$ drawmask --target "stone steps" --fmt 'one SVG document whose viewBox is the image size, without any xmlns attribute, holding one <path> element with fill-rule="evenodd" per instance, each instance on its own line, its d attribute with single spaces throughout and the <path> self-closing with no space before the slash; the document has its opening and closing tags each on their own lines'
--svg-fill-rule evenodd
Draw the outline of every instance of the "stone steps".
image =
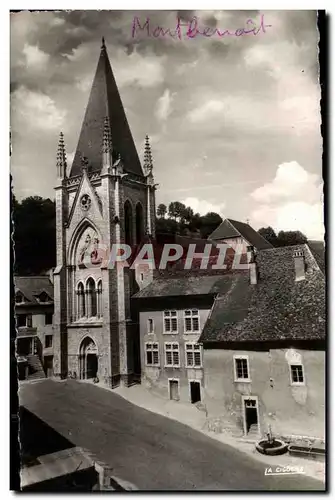
<svg viewBox="0 0 335 500">
<path fill-rule="evenodd" d="M 38 356 L 39 355 L 28 355 L 27 358 L 29 370 L 29 374 L 28 375 L 27 380 L 34 380 L 44 378 L 46 378 L 44 370 L 41 362 Z"/>
</svg>

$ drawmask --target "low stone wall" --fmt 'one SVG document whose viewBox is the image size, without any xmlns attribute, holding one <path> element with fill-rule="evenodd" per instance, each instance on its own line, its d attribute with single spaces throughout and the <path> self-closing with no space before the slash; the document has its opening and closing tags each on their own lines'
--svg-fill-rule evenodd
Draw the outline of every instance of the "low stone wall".
<svg viewBox="0 0 335 500">
<path fill-rule="evenodd" d="M 324 438 L 308 436 L 294 435 L 282 435 L 284 436 L 279 436 L 279 438 L 287 443 L 292 445 L 309 447 L 325 449 L 325 440 Z"/>
</svg>

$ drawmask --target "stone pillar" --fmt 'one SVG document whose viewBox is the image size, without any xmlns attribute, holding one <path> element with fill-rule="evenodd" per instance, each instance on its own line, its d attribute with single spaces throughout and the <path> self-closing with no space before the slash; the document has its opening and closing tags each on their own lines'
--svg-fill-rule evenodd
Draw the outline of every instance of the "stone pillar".
<svg viewBox="0 0 335 500">
<path fill-rule="evenodd" d="M 92 315 L 92 298 L 91 296 L 92 292 L 90 288 L 89 290 L 85 290 L 85 295 L 86 303 L 85 312 L 87 317 L 91 317 Z"/>
<path fill-rule="evenodd" d="M 54 364 L 53 369 L 54 375 L 63 378 L 67 377 L 68 367 L 68 345 L 67 341 L 68 301 L 67 291 L 68 287 L 66 272 L 66 228 L 68 212 L 68 197 L 66 185 L 66 179 L 59 179 L 55 190 L 56 212 L 56 267 L 54 271 Z"/>
</svg>

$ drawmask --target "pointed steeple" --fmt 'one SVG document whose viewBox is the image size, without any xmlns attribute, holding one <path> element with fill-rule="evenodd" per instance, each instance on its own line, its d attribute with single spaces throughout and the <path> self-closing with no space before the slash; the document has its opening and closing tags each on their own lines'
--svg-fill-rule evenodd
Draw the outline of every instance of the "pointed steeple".
<svg viewBox="0 0 335 500">
<path fill-rule="evenodd" d="M 80 134 L 78 143 L 71 170 L 70 176 L 81 175 L 81 154 L 88 158 L 89 171 L 101 171 L 102 167 L 102 151 L 104 136 L 104 125 L 106 116 L 108 117 L 110 127 L 113 132 L 113 151 L 121 154 L 125 170 L 130 173 L 143 176 L 142 168 L 128 123 L 108 56 L 104 38 L 103 37 L 101 48 L 100 56 L 93 82 L 85 115 Z"/>
<path fill-rule="evenodd" d="M 60 132 L 59 143 L 58 141 L 57 160 L 56 164 L 57 168 L 57 177 L 61 179 L 65 178 L 66 176 L 66 166 L 67 168 L 66 154 L 64 141 L 64 137 L 62 132 Z"/>
<path fill-rule="evenodd" d="M 143 164 L 145 175 L 147 175 L 152 172 L 153 166 L 153 162 L 152 157 L 151 148 L 148 135 L 146 135 L 145 141 L 144 158 L 144 162 Z"/>
</svg>

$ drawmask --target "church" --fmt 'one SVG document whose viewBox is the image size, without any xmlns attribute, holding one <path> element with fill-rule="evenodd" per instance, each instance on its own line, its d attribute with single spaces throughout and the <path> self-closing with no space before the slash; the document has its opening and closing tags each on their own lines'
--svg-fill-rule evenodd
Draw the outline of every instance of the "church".
<svg viewBox="0 0 335 500">
<path fill-rule="evenodd" d="M 111 387 L 116 387 L 121 383 L 127 386 L 135 382 L 140 376 L 139 338 L 137 322 L 131 313 L 130 296 L 138 290 L 134 270 L 119 268 L 109 269 L 107 255 L 113 245 L 125 243 L 133 248 L 142 241 L 145 235 L 155 237 L 155 186 L 149 138 L 146 136 L 144 160 L 140 161 L 128 123 L 108 56 L 104 38 L 101 50 L 71 170 L 67 165 L 64 135 L 60 134 L 57 156 L 57 184 L 55 188 L 57 261 L 54 273 L 54 346 L 53 371 L 56 377 L 67 377 L 99 379 Z"/>
<path fill-rule="evenodd" d="M 68 168 L 65 149 L 65 137 L 60 133 L 57 157 L 57 184 L 55 188 L 57 261 L 49 284 L 47 277 L 17 277 L 16 282 L 18 350 L 22 379 L 47 376 L 62 378 L 90 379 L 112 388 L 140 383 L 160 398 L 192 403 L 205 410 L 208 428 L 217 432 L 228 431 L 235 435 L 263 435 L 269 426 L 279 435 L 299 434 L 324 436 L 326 323 L 324 259 L 308 244 L 274 248 L 247 224 L 227 218 L 205 241 L 178 235 L 155 234 L 155 184 L 150 143 L 146 135 L 143 162 L 139 159 L 107 54 L 103 38 L 101 51 L 72 166 Z M 151 269 L 149 265 L 111 266 L 109 258 L 113 248 L 126 244 L 132 248 L 131 259 L 139 254 L 146 242 L 153 243 L 155 261 L 160 258 L 165 243 L 179 244 L 184 251 L 180 259 L 167 268 Z M 206 257 L 216 263 L 220 244 L 229 245 L 224 267 L 203 268 L 195 257 L 191 267 L 185 267 L 191 245 L 195 247 L 193 256 L 203 255 L 208 242 L 214 252 Z M 247 266 L 241 269 L 234 267 L 237 245 L 244 247 L 240 257 Z"/>
</svg>

